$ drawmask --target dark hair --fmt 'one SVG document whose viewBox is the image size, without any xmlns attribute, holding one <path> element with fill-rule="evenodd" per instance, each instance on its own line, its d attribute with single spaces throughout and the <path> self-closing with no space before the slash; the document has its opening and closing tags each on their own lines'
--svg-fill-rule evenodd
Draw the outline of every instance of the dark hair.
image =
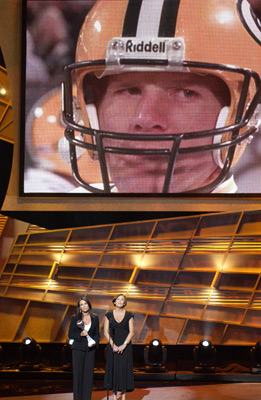
<svg viewBox="0 0 261 400">
<path fill-rule="evenodd" d="M 115 296 L 114 296 L 112 300 L 113 305 L 115 305 L 115 303 L 118 297 L 123 296 L 124 298 L 124 303 L 123 307 L 125 307 L 127 303 L 127 297 L 123 294 L 119 294 Z"/>
<path fill-rule="evenodd" d="M 82 297 L 78 300 L 77 307 L 77 314 L 80 320 L 81 318 L 82 320 L 82 314 L 80 310 L 80 303 L 82 300 L 86 302 L 88 304 L 90 312 L 90 315 L 92 315 L 92 306 L 90 302 L 87 298 L 88 297 Z"/>
</svg>

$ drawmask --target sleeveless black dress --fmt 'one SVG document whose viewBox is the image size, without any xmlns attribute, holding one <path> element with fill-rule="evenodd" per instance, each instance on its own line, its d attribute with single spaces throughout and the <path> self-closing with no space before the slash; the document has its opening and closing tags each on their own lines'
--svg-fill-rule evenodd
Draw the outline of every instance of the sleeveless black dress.
<svg viewBox="0 0 261 400">
<path fill-rule="evenodd" d="M 133 358 L 132 348 L 132 344 L 130 342 L 125 349 L 122 354 L 113 353 L 112 349 L 110 345 L 108 345 L 107 353 L 106 372 L 105 370 L 104 386 L 106 389 L 113 390 L 113 392 L 119 391 L 124 392 L 129 392 L 134 390 Z M 113 311 L 108 311 L 105 316 L 109 320 L 110 328 L 110 334 L 112 338 L 114 343 L 118 346 L 122 345 L 128 335 L 129 331 L 129 320 L 135 316 L 130 312 L 126 311 L 123 320 L 119 323 L 115 320 L 113 315 Z"/>
</svg>

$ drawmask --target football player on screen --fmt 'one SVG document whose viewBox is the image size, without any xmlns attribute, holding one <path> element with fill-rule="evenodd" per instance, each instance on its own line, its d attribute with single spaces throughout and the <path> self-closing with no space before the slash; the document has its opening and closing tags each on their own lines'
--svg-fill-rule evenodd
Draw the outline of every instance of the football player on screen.
<svg viewBox="0 0 261 400">
<path fill-rule="evenodd" d="M 74 192 L 93 193 L 234 193 L 238 190 L 233 175 L 233 168 L 238 162 L 260 127 L 261 121 L 260 105 L 261 91 L 260 75 L 261 31 L 257 8 L 246 0 L 208 0 L 204 2 L 200 0 L 97 0 L 83 23 L 77 43 L 75 63 L 66 67 L 63 88 L 63 122 L 65 126 L 65 136 L 58 140 L 59 157 L 70 163 L 75 186 Z M 260 193 L 260 181 L 254 191 Z"/>
</svg>

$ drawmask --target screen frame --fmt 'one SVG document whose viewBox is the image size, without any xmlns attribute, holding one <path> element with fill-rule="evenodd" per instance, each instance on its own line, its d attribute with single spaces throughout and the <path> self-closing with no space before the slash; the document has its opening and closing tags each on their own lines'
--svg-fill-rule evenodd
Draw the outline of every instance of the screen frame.
<svg viewBox="0 0 261 400">
<path fill-rule="evenodd" d="M 20 142 L 19 151 L 19 165 L 18 169 L 19 183 L 19 190 L 15 202 L 15 206 L 4 204 L 3 209 L 15 209 L 23 208 L 27 209 L 30 202 L 35 208 L 37 203 L 40 208 L 44 209 L 48 209 L 59 206 L 63 209 L 72 209 L 77 202 L 81 209 L 97 209 L 102 210 L 119 209 L 128 210 L 145 209 L 148 204 L 150 208 L 158 210 L 163 208 L 170 207 L 169 209 L 191 209 L 191 204 L 195 203 L 195 209 L 202 209 L 207 210 L 209 201 L 213 204 L 217 204 L 216 209 L 223 208 L 229 204 L 233 204 L 239 200 L 241 209 L 244 203 L 248 208 L 257 204 L 256 200 L 260 200 L 260 193 L 241 193 L 227 194 L 223 193 L 199 194 L 170 193 L 166 194 L 156 193 L 137 193 L 139 194 L 125 193 L 97 194 L 93 193 L 78 193 L 72 196 L 72 193 L 24 193 L 21 177 L 23 175 L 22 166 L 24 161 L 23 157 L 24 151 L 24 143 L 21 138 L 15 141 Z M 21 106 L 19 115 L 20 121 L 19 120 L 20 133 L 25 125 L 25 114 L 23 109 L 25 98 L 25 52 L 26 48 L 25 39 L 26 34 L 25 29 L 25 14 L 26 0 L 22 1 L 22 28 L 21 59 Z"/>
</svg>

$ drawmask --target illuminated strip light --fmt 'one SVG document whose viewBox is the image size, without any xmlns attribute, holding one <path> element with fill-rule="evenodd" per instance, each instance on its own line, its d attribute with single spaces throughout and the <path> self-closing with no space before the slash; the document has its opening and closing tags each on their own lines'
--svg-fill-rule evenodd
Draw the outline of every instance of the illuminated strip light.
<svg viewBox="0 0 261 400">
<path fill-rule="evenodd" d="M 40 244 L 35 245 L 31 244 L 27 244 L 25 248 L 26 249 L 32 251 L 42 251 L 47 249 L 48 250 L 59 250 L 63 249 L 64 245 L 62 244 L 46 244 L 38 245 Z"/>
<path fill-rule="evenodd" d="M 239 251 L 243 252 L 253 252 L 260 253 L 261 251 L 261 240 L 260 242 L 258 241 L 252 242 L 246 241 L 240 242 L 242 241 L 236 241 L 232 244 L 231 248 L 231 252 L 235 252 Z"/>
<path fill-rule="evenodd" d="M 182 254 L 186 250 L 188 245 L 188 241 L 181 241 L 173 240 L 175 241 L 168 240 L 166 241 L 162 241 L 158 242 L 152 241 L 148 244 L 147 251 L 149 253 L 157 252 L 166 253 L 180 253 Z"/>
<path fill-rule="evenodd" d="M 144 285 L 144 286 L 131 285 L 129 292 L 132 296 L 140 296 L 142 297 L 147 296 L 151 296 L 164 297 L 165 298 L 168 292 L 168 287 L 161 287 Z"/>
<path fill-rule="evenodd" d="M 243 301 L 237 300 L 230 300 L 226 299 L 226 300 L 223 299 L 218 301 L 209 300 L 209 305 L 213 306 L 214 305 L 218 306 L 223 305 L 231 305 L 236 306 L 234 305 L 242 306 L 246 306 L 248 303 L 248 301 L 242 300 Z"/>
<path fill-rule="evenodd" d="M 218 240 L 216 239 L 212 241 L 208 240 L 210 239 L 204 240 L 202 240 L 198 239 L 200 240 L 195 240 L 191 243 L 188 254 L 189 253 L 202 252 L 226 252 L 230 244 L 230 240 Z"/>
<path fill-rule="evenodd" d="M 106 249 L 106 253 L 112 253 L 116 252 L 120 253 L 124 253 L 129 252 L 127 253 L 139 252 L 143 252 L 145 248 L 146 244 L 145 242 L 133 242 L 129 243 L 123 242 L 116 242 L 112 243 L 109 243 Z"/>
<path fill-rule="evenodd" d="M 209 297 L 210 292 L 211 290 L 210 288 L 205 290 L 199 290 L 187 288 L 175 288 L 171 291 L 169 299 L 172 300 L 176 300 L 184 302 L 198 302 L 203 303 L 201 302 L 206 302 Z"/>
<path fill-rule="evenodd" d="M 243 305 L 247 305 L 249 301 L 251 294 L 250 292 L 245 293 L 241 292 L 237 292 L 223 291 L 213 290 L 213 291 L 210 297 L 209 302 L 210 305 L 235 305 L 237 304 L 241 306 Z"/>
<path fill-rule="evenodd" d="M 261 295 L 260 293 L 256 293 L 253 298 L 252 300 L 249 308 L 259 308 L 257 309 L 261 308 Z"/>
</svg>

